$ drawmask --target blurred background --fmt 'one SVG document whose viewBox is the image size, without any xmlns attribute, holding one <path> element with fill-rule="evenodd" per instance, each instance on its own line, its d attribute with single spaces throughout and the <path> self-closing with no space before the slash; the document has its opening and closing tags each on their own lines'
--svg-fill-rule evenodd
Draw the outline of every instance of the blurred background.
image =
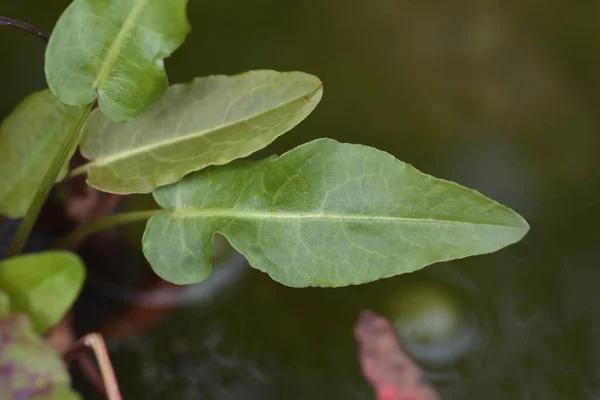
<svg viewBox="0 0 600 400">
<path fill-rule="evenodd" d="M 91 254 L 86 257 L 91 270 L 84 297 L 77 306 L 75 323 L 79 333 L 98 328 L 105 333 L 125 399 L 373 399 L 372 391 L 360 373 L 352 330 L 361 309 L 372 308 L 397 323 L 403 345 L 423 368 L 444 399 L 600 399 L 600 276 L 598 246 L 600 182 L 599 134 L 600 84 L 600 1 L 458 1 L 449 2 L 394 0 L 218 0 L 189 0 L 189 17 L 193 29 L 184 46 L 166 62 L 171 83 L 189 81 L 195 76 L 238 73 L 253 69 L 300 70 L 318 75 L 324 83 L 324 99 L 308 119 L 257 156 L 281 152 L 321 136 L 378 147 L 430 174 L 469 186 L 516 210 L 532 224 L 525 241 L 494 254 L 433 266 L 416 273 L 361 286 L 338 289 L 290 289 L 251 269 L 221 242 L 219 263 L 209 281 L 169 296 L 176 289 L 159 287 L 147 293 L 138 284 L 136 272 L 145 268 L 139 247 L 139 226 L 122 231 L 124 249 L 115 264 L 128 264 L 116 274 Z M 44 87 L 42 42 L 19 31 L 0 30 L 0 116 L 4 118 L 23 97 Z M 0 15 L 24 20 L 50 31 L 68 0 L 0 0 Z M 124 207 L 147 208 L 148 198 L 129 198 Z M 89 399 L 97 396 L 82 378 L 78 384 Z M 124 315 L 132 327 L 128 336 L 118 327 Z M 426 315 L 442 315 L 434 324 L 427 321 Z"/>
</svg>

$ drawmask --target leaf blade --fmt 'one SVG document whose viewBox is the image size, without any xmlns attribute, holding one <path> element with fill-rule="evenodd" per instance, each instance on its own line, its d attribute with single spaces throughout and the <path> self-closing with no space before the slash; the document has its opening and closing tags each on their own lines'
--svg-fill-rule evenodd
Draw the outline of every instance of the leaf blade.
<svg viewBox="0 0 600 400">
<path fill-rule="evenodd" d="M 4 292 L 0 291 L 0 318 L 4 318 L 4 317 L 8 316 L 10 309 L 10 301 L 8 297 Z"/>
<path fill-rule="evenodd" d="M 29 316 L 37 332 L 42 333 L 60 321 L 60 320 L 72 305 L 81 290 L 85 277 L 85 269 L 80 259 L 72 253 L 60 251 L 47 251 L 49 252 L 38 253 L 20 256 L 0 261 L 0 290 L 6 294 L 10 301 L 10 308 L 12 312 L 23 313 Z"/>
<path fill-rule="evenodd" d="M 211 238 L 215 231 L 225 236 L 236 250 L 245 255 L 252 266 L 269 274 L 275 280 L 290 286 L 340 286 L 363 283 L 419 269 L 432 263 L 492 252 L 520 240 L 529 229 L 525 220 L 513 211 L 470 189 L 422 173 L 386 153 L 364 146 L 343 144 L 323 138 L 301 146 L 279 157 L 253 163 L 239 163 L 190 175 L 177 184 L 160 188 L 153 193 L 156 201 L 165 211 L 151 217 L 143 237 L 144 253 L 157 273 L 165 279 L 180 284 L 200 282 L 210 274 Z"/>
<path fill-rule="evenodd" d="M 189 84 L 172 85 L 163 98 L 134 121 L 124 124 L 112 123 L 98 112 L 93 113 L 85 126 L 81 147 L 82 154 L 92 162 L 87 167 L 89 184 L 101 190 L 121 194 L 150 192 L 157 187 L 176 182 L 188 173 L 213 165 L 220 165 L 251 154 L 261 149 L 298 124 L 314 110 L 322 95 L 322 84 L 318 78 L 301 72 L 253 71 L 235 76 L 216 76 L 198 78 Z"/>
<path fill-rule="evenodd" d="M 3 340 L 0 355 L 0 369 L 3 374 L 2 385 L 0 385 L 0 398 L 7 399 L 13 399 L 17 398 L 74 400 L 80 399 L 79 395 L 70 389 L 70 376 L 65 365 L 58 354 L 37 335 L 29 321 L 24 315 L 15 314 L 4 318 L 0 318 L 0 336 Z"/>
<path fill-rule="evenodd" d="M 49 90 L 42 90 L 29 96 L 15 108 L 11 114 L 0 124 L 0 213 L 15 218 L 24 216 L 56 154 L 60 149 L 61 143 L 78 120 L 81 112 L 81 107 L 63 105 Z M 66 164 L 58 178 L 61 179 L 66 173 Z"/>
<path fill-rule="evenodd" d="M 163 61 L 182 44 L 190 28 L 186 15 L 187 0 L 174 0 L 166 2 L 161 0 L 74 0 L 60 17 L 52 34 L 47 48 L 45 70 L 49 87 L 65 104 L 76 105 L 87 104 L 97 99 L 103 112 L 114 121 L 127 121 L 133 118 L 162 95 L 167 88 L 168 83 Z"/>
</svg>

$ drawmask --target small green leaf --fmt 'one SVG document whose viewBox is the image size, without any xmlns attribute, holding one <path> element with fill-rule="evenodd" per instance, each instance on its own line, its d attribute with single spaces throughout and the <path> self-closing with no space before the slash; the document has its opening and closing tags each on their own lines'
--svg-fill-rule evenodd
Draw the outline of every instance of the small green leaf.
<svg viewBox="0 0 600 400">
<path fill-rule="evenodd" d="M 60 148 L 64 138 L 68 135 L 73 125 L 77 123 L 81 114 L 81 107 L 64 106 L 48 89 L 32 94 L 16 107 L 14 111 L 5 119 L 0 127 L 0 213 L 15 218 L 24 216 L 32 201 L 37 189 L 40 185 L 53 160 Z M 66 172 L 66 165 L 59 177 L 61 180 Z"/>
<path fill-rule="evenodd" d="M 87 167 L 89 184 L 103 191 L 125 194 L 132 193 L 148 193 L 160 186 L 176 182 L 188 173 L 202 169 L 210 165 L 220 165 L 251 154 L 265 147 L 278 137 L 291 129 L 303 120 L 317 106 L 322 94 L 322 85 L 319 79 L 311 75 L 299 72 L 254 71 L 235 76 L 215 76 L 195 79 L 192 83 L 173 85 L 162 99 L 133 121 L 125 124 L 112 123 L 99 112 L 93 112 L 86 125 L 81 145 L 82 154 L 92 161 Z"/>
<path fill-rule="evenodd" d="M 223 234 L 234 247 L 246 257 L 252 266 L 269 274 L 274 280 L 293 287 L 317 286 L 332 287 L 363 283 L 417 270 L 433 263 L 496 251 L 521 239 L 529 229 L 527 222 L 515 212 L 472 190 L 422 173 L 382 151 L 359 145 L 342 144 L 330 139 L 320 139 L 301 146 L 279 157 L 251 163 L 241 162 L 192 174 L 176 184 L 160 188 L 153 193 L 156 200 L 164 210 L 149 219 L 143 239 L 144 253 L 158 275 L 176 284 L 190 284 L 205 280 L 211 272 L 212 237 L 217 232 Z"/>
<path fill-rule="evenodd" d="M 168 86 L 163 59 L 167 57 L 181 45 L 190 29 L 186 16 L 187 0 L 74 0 L 60 17 L 53 31 L 47 48 L 45 70 L 49 87 L 65 104 L 78 105 L 90 103 L 97 98 L 102 111 L 113 121 L 129 121 L 162 95 Z"/>
<path fill-rule="evenodd" d="M 10 300 L 10 307 L 12 312 L 26 313 L 31 319 L 37 332 L 42 333 L 57 323 L 70 308 L 81 290 L 85 277 L 85 269 L 80 259 L 74 254 L 61 251 L 48 251 L 50 252 L 39 253 L 14 257 L 0 262 L 0 290 L 7 294 Z"/>
<path fill-rule="evenodd" d="M 67 400 L 77 400 L 81 397 L 70 389 L 70 376 L 59 355 L 41 339 L 32 327 L 28 319 L 22 315 L 12 315 L 6 318 L 0 318 L 0 399 Z"/>
</svg>

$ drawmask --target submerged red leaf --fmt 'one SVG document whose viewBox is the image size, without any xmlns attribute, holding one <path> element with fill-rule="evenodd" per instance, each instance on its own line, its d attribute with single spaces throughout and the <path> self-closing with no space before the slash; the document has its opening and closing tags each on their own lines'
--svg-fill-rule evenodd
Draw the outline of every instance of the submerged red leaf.
<svg viewBox="0 0 600 400">
<path fill-rule="evenodd" d="M 438 394 L 424 376 L 422 371 L 416 363 L 402 350 L 394 327 L 388 320 L 371 311 L 363 311 L 355 327 L 354 333 L 359 345 L 358 354 L 364 376 L 375 390 L 378 400 L 439 400 Z"/>
</svg>

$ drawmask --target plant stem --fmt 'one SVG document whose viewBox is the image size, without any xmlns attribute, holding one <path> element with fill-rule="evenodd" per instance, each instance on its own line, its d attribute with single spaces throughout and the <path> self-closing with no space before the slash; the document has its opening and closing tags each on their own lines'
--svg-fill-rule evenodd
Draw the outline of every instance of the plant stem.
<svg viewBox="0 0 600 400">
<path fill-rule="evenodd" d="M 104 381 L 96 363 L 86 354 L 78 355 L 77 362 L 78 360 L 78 367 L 82 374 L 103 398 L 108 398 L 108 394 L 104 385 Z M 65 359 L 65 362 L 69 361 Z"/>
<path fill-rule="evenodd" d="M 93 351 L 99 366 L 108 400 L 121 400 L 122 398 L 111 362 L 103 339 L 101 335 L 96 333 L 92 333 L 85 336 L 75 343 L 73 347 L 65 354 L 63 355 L 63 359 L 67 362 L 81 355 L 85 348 L 89 348 Z"/>
<path fill-rule="evenodd" d="M 49 40 L 49 36 L 47 33 L 31 24 L 17 20 L 5 17 L 0 16 L 0 26 L 14 28 L 31 34 L 41 39 L 47 43 Z"/>
<path fill-rule="evenodd" d="M 72 154 L 78 144 L 81 130 L 94 104 L 93 102 L 81 107 L 81 112 L 79 120 L 73 126 L 62 142 L 61 147 L 55 156 L 38 189 L 18 229 L 13 238 L 7 254 L 9 257 L 17 255 L 21 252 L 25 244 L 38 217 L 42 207 L 63 166 L 67 161 L 70 154 Z"/>
<path fill-rule="evenodd" d="M 102 375 L 109 400 L 121 400 L 121 396 L 113 368 L 104 342 L 101 336 L 97 334 L 90 334 L 83 337 L 84 344 L 93 350 L 97 359 Z"/>
<path fill-rule="evenodd" d="M 84 239 L 91 234 L 114 226 L 147 220 L 161 210 L 150 210 L 146 211 L 141 211 L 116 214 L 84 224 L 75 229 L 66 236 L 57 241 L 54 246 L 56 248 L 69 248 L 72 244 Z"/>
</svg>

